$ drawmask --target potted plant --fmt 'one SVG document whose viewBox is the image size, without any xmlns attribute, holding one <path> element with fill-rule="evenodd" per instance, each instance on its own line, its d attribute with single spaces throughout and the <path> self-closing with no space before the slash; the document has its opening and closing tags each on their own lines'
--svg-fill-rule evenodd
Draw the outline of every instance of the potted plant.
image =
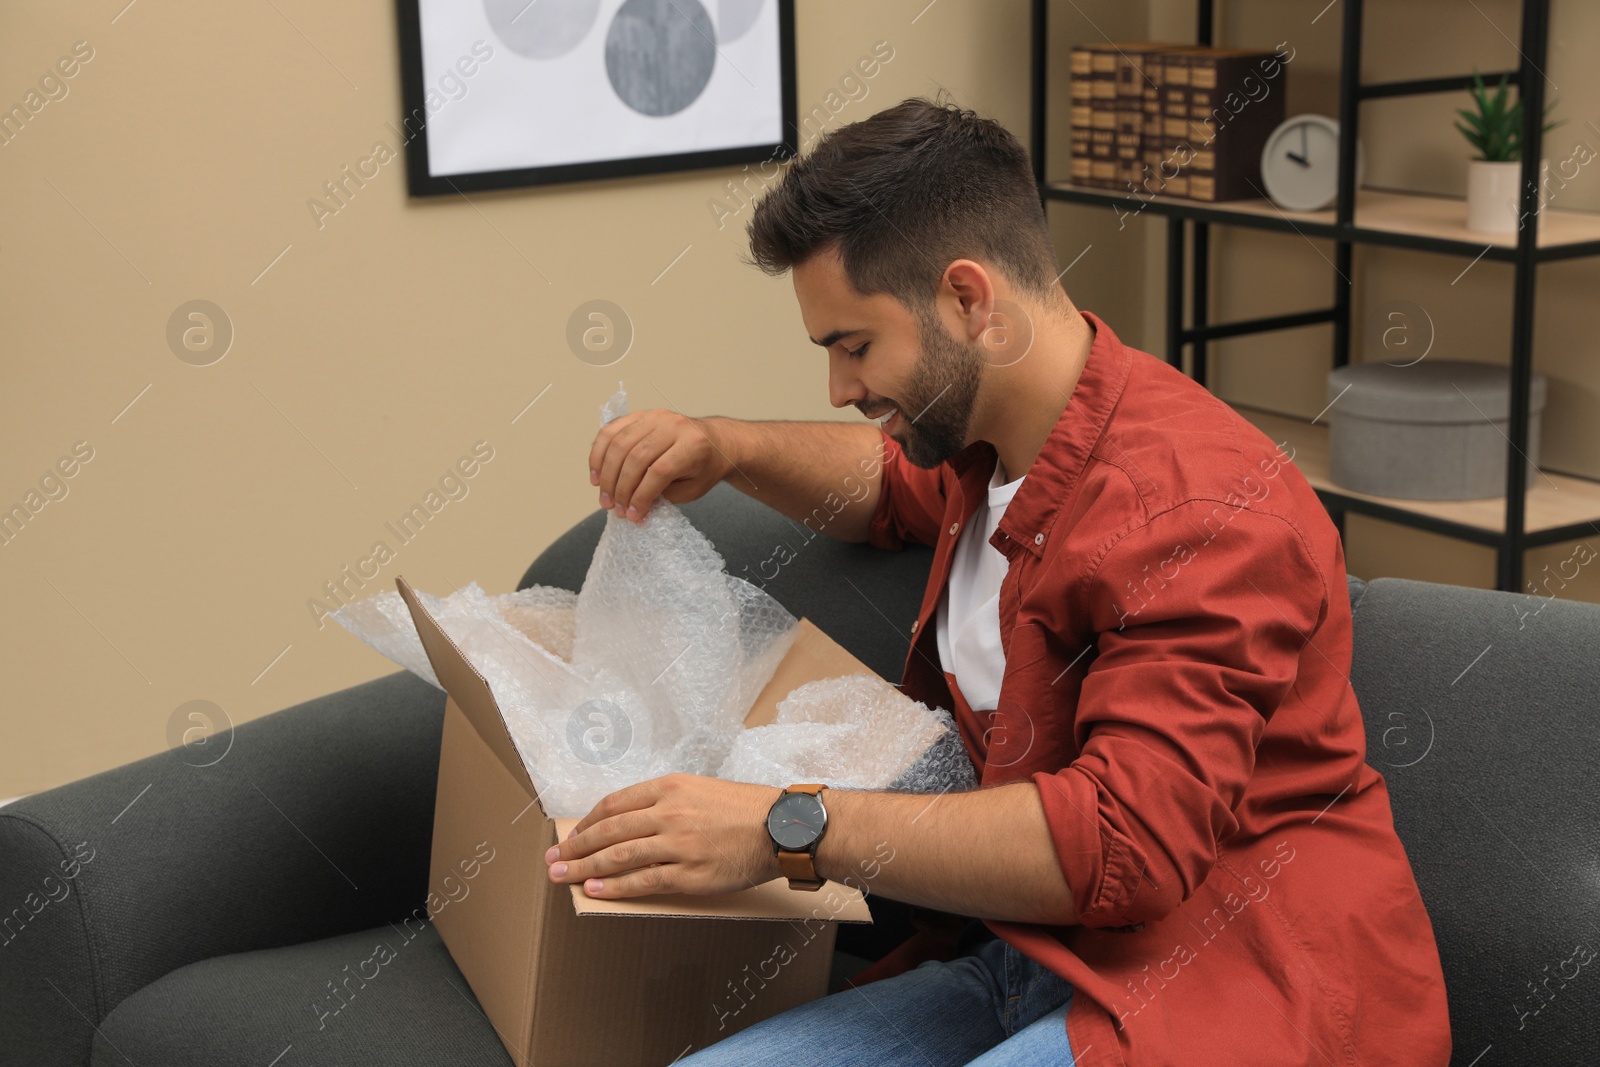
<svg viewBox="0 0 1600 1067">
<path fill-rule="evenodd" d="M 1457 109 L 1466 123 L 1456 122 L 1455 126 L 1479 154 L 1469 163 L 1466 227 L 1470 230 L 1489 233 L 1515 233 L 1519 224 L 1519 188 L 1522 154 L 1523 109 L 1521 99 L 1507 106 L 1507 78 L 1503 74 L 1493 97 L 1489 94 L 1478 72 L 1474 69 L 1476 111 Z M 1547 132 L 1560 124 L 1547 122 L 1541 132 Z M 1552 100 L 1546 107 L 1545 118 L 1554 104 Z"/>
</svg>

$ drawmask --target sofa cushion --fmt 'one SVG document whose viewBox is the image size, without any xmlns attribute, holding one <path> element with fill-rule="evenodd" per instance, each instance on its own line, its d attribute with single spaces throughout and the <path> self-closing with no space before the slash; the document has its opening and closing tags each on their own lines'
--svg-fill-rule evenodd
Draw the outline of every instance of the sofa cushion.
<svg viewBox="0 0 1600 1067">
<path fill-rule="evenodd" d="M 454 1067 L 511 1067 L 512 1062 L 430 922 L 421 928 L 381 927 L 302 944 L 217 957 L 180 967 L 128 997 L 105 1018 L 93 1043 L 92 1067 L 125 1067 L 126 1063 L 170 1065 L 257 1064 L 389 1067 L 394 1064 L 450 1064 Z"/>
<path fill-rule="evenodd" d="M 125 1067 L 126 1063 L 197 1067 L 236 1063 L 288 1067 L 389 1067 L 399 1064 L 510 1067 L 513 1062 L 431 922 L 392 925 L 293 946 L 222 956 L 181 967 L 125 999 L 101 1024 L 92 1046 L 91 1067 Z M 839 951 L 833 961 L 828 991 L 837 991 L 868 962 Z"/>
</svg>

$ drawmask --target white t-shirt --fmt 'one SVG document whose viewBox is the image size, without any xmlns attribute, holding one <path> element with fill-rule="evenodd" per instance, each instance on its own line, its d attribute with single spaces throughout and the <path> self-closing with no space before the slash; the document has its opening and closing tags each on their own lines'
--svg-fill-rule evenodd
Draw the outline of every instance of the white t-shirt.
<svg viewBox="0 0 1600 1067">
<path fill-rule="evenodd" d="M 950 575 L 937 611 L 937 643 L 942 667 L 954 675 L 963 697 L 974 711 L 995 711 L 1005 666 L 998 611 L 1000 586 L 1008 567 L 1008 559 L 988 542 L 1024 478 L 1002 483 L 1005 473 L 998 458 L 987 491 L 987 502 L 979 507 L 960 534 L 954 551 Z"/>
</svg>

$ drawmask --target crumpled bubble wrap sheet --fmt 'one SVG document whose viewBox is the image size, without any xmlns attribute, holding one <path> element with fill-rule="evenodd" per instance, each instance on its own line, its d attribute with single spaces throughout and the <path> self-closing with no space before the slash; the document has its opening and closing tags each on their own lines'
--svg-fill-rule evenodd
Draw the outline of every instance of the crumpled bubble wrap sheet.
<svg viewBox="0 0 1600 1067">
<path fill-rule="evenodd" d="M 798 687 L 779 703 L 773 723 L 744 730 L 735 737 L 732 751 L 718 770 L 719 778 L 782 786 L 800 782 L 818 782 L 838 788 L 873 789 L 925 793 L 976 788 L 974 769 L 949 713 L 915 702 L 875 675 L 854 675 L 813 681 Z"/>
<path fill-rule="evenodd" d="M 949 712 L 925 707 L 870 673 L 822 680 L 799 687 L 780 703 L 774 723 L 746 729 L 743 719 L 794 640 L 797 620 L 766 592 L 726 572 L 721 556 L 675 505 L 659 498 L 641 524 L 609 514 L 579 594 L 545 585 L 490 597 L 473 582 L 444 599 L 417 591 L 424 606 L 488 682 L 549 817 L 583 817 L 611 791 L 677 771 L 774 786 L 815 781 L 839 787 L 928 793 L 975 788 L 974 771 Z M 404 601 L 393 590 L 347 605 L 331 614 L 341 625 L 399 665 L 438 686 Z M 606 421 L 624 412 L 626 395 L 619 391 L 605 407 Z"/>
</svg>

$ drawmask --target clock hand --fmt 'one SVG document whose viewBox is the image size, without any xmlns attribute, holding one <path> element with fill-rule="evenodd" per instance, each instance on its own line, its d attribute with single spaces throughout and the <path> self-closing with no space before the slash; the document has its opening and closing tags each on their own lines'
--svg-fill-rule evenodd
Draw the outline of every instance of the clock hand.
<svg viewBox="0 0 1600 1067">
<path fill-rule="evenodd" d="M 1303 167 L 1311 167 L 1309 160 L 1303 156 L 1288 151 L 1287 157 L 1296 162 Z"/>
<path fill-rule="evenodd" d="M 1308 136 L 1308 128 L 1305 124 L 1301 126 L 1302 138 L 1302 156 L 1309 156 L 1309 150 L 1307 138 Z"/>
</svg>

